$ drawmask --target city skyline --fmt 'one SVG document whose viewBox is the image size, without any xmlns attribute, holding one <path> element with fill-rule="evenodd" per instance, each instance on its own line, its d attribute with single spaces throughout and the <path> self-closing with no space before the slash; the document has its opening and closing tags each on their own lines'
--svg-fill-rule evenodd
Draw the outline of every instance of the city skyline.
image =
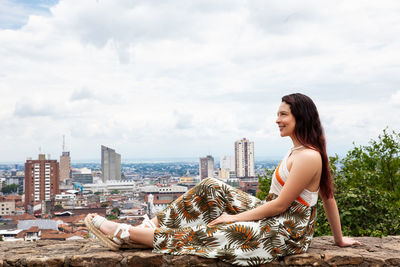
<svg viewBox="0 0 400 267">
<path fill-rule="evenodd" d="M 400 69 L 400 28 L 397 23 L 400 12 L 400 2 L 384 0 L 379 2 L 349 1 L 326 2 L 264 1 L 207 1 L 176 2 L 168 4 L 157 1 L 67 1 L 16 1 L 6 0 L 0 2 L 0 97 L 0 163 L 20 163 L 40 153 L 50 154 L 52 159 L 58 159 L 62 153 L 63 134 L 65 138 L 66 151 L 70 152 L 71 162 L 100 161 L 98 146 L 103 145 L 113 148 L 121 154 L 122 162 L 133 160 L 187 158 L 195 160 L 204 155 L 212 155 L 215 159 L 234 154 L 233 142 L 244 137 L 255 142 L 254 159 L 281 159 L 291 146 L 290 139 L 280 137 L 278 128 L 275 123 L 277 110 L 283 95 L 299 91 L 310 96 L 317 105 L 326 134 L 328 154 L 343 156 L 354 145 L 365 145 L 380 134 L 385 127 L 398 131 L 400 127 L 400 93 L 398 73 Z"/>
</svg>

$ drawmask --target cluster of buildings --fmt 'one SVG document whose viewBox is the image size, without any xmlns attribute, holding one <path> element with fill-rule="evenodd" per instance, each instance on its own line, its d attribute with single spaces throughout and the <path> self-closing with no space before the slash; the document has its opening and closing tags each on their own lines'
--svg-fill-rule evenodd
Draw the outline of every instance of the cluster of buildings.
<svg viewBox="0 0 400 267">
<path fill-rule="evenodd" d="M 255 174 L 254 146 L 254 142 L 244 138 L 235 142 L 235 156 L 223 156 L 220 160 L 220 167 L 216 170 L 214 163 L 214 158 L 210 155 L 200 158 L 199 166 L 200 180 L 209 177 L 214 177 L 220 179 L 233 186 L 241 188 L 244 191 L 250 194 L 255 195 L 258 190 L 258 179 Z"/>
<path fill-rule="evenodd" d="M 139 223 L 145 213 L 153 216 L 157 211 L 161 210 L 203 179 L 213 177 L 220 179 L 251 194 L 255 194 L 257 190 L 258 180 L 255 176 L 254 167 L 254 143 L 244 138 L 235 142 L 235 155 L 221 157 L 219 168 L 215 168 L 214 159 L 211 155 L 200 158 L 199 167 L 199 175 L 190 175 L 189 170 L 184 176 L 176 177 L 167 176 L 151 177 L 143 177 L 133 176 L 127 179 L 121 171 L 121 156 L 115 150 L 105 146 L 101 146 L 101 170 L 93 170 L 86 168 L 77 169 L 71 168 L 71 161 L 70 152 L 64 150 L 60 157 L 60 161 L 48 158 L 43 154 L 39 154 L 37 159 L 26 159 L 23 172 L 14 171 L 5 178 L 5 184 L 14 184 L 17 188 L 16 195 L 3 195 L 0 199 L 0 237 L 9 240 L 23 240 L 52 239 L 65 240 L 71 238 L 84 238 L 88 236 L 88 232 L 83 223 L 86 214 L 95 212 L 134 224 Z"/>
</svg>

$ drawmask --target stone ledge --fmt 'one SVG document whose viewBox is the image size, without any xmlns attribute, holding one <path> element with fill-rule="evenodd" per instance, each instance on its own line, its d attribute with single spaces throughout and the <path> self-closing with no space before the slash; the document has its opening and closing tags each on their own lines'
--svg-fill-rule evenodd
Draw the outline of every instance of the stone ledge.
<svg viewBox="0 0 400 267">
<path fill-rule="evenodd" d="M 110 267 L 141 266 L 189 266 L 194 267 L 199 266 L 226 267 L 231 265 L 218 260 L 202 258 L 195 256 L 178 256 L 155 254 L 148 250 L 124 250 L 113 252 L 101 246 L 97 241 L 86 239 L 87 240 L 63 241 L 14 242 L 0 242 L 0 267 L 15 266 L 47 266 L 52 267 L 61 266 L 65 267 L 74 266 L 106 266 Z M 360 247 L 340 248 L 332 245 L 332 237 L 315 237 L 310 248 L 306 254 L 288 256 L 278 261 L 263 265 L 264 266 L 382 266 L 400 266 L 400 236 L 391 236 L 383 238 L 361 237 L 356 239 L 363 243 Z"/>
</svg>

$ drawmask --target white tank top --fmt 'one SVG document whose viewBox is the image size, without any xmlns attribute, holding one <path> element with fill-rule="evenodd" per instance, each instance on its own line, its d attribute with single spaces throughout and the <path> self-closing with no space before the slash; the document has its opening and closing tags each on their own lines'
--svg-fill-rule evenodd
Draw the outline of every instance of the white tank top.
<svg viewBox="0 0 400 267">
<path fill-rule="evenodd" d="M 270 189 L 270 193 L 275 193 L 273 194 L 279 195 L 282 189 L 284 184 L 289 176 L 289 172 L 287 166 L 287 159 L 291 153 L 291 151 L 289 151 L 278 166 L 275 171 L 273 175 Z M 313 206 L 317 203 L 318 199 L 318 194 L 319 190 L 312 192 L 306 189 L 304 189 L 296 200 L 298 202 L 299 202 L 304 205 L 309 206 Z"/>
</svg>

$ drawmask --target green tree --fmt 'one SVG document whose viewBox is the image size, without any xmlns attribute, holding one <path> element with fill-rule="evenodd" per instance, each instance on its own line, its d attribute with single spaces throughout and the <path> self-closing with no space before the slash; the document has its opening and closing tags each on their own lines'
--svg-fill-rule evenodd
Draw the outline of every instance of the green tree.
<svg viewBox="0 0 400 267">
<path fill-rule="evenodd" d="M 115 216 L 119 216 L 121 213 L 120 209 L 117 207 L 116 207 L 111 210 L 112 214 L 117 215 Z"/>
<path fill-rule="evenodd" d="M 378 136 L 378 140 L 371 140 L 368 146 L 359 146 L 348 152 L 347 156 L 341 161 L 343 165 L 342 171 L 338 174 L 344 176 L 348 185 L 354 186 L 370 186 L 385 191 L 393 193 L 394 198 L 399 199 L 400 195 L 400 133 L 393 132 L 389 134 L 386 127 L 381 135 Z M 359 179 L 361 175 L 363 179 Z"/>
<path fill-rule="evenodd" d="M 106 218 L 108 220 L 112 220 L 119 219 L 118 216 L 117 216 L 113 214 L 109 215 L 107 215 Z"/>
<path fill-rule="evenodd" d="M 16 193 L 18 191 L 18 187 L 20 187 L 16 184 L 9 184 L 11 185 L 7 185 L 3 186 L 1 190 L 3 194 L 7 194 Z"/>
<path fill-rule="evenodd" d="M 335 197 L 339 208 L 342 225 L 342 230 L 345 235 L 358 236 L 380 236 L 400 234 L 400 137 L 400 133 L 393 132 L 389 133 L 386 127 L 381 135 L 378 136 L 377 140 L 371 140 L 367 146 L 356 146 L 351 150 L 347 154 L 343 159 L 339 160 L 338 156 L 330 158 L 331 167 L 335 181 Z M 323 235 L 330 234 L 329 225 L 323 213 L 323 206 L 321 202 L 318 205 L 319 215 L 317 219 L 316 235 Z"/>
<path fill-rule="evenodd" d="M 276 165 L 274 168 L 270 169 L 265 169 L 263 175 L 258 175 L 258 180 L 259 182 L 258 187 L 260 191 L 258 193 L 257 191 L 256 197 L 260 199 L 260 200 L 264 200 L 268 195 L 272 180 L 272 176 L 276 168 Z"/>
<path fill-rule="evenodd" d="M 121 192 L 119 190 L 115 189 L 111 191 L 111 194 L 118 194 Z"/>
<path fill-rule="evenodd" d="M 63 209 L 63 206 L 60 204 L 58 204 L 54 206 L 55 211 L 56 210 L 59 210 Z"/>
</svg>

